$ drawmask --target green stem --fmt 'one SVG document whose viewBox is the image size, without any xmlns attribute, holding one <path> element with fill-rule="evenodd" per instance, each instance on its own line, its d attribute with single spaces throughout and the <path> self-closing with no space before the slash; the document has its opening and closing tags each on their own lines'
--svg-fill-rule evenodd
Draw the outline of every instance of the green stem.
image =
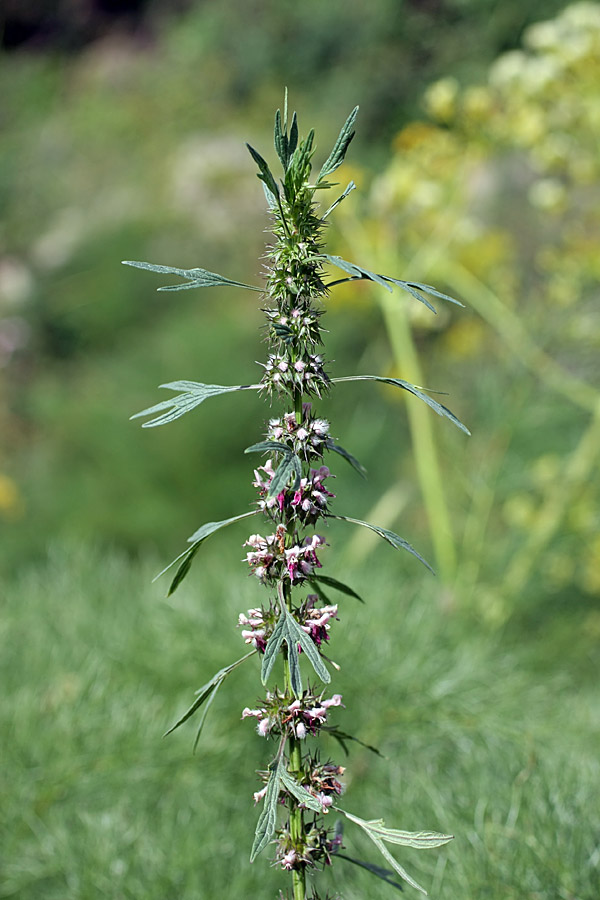
<svg viewBox="0 0 600 900">
<path fill-rule="evenodd" d="M 296 846 L 304 844 L 304 827 L 303 810 L 299 809 L 297 801 L 290 796 L 290 834 L 292 841 Z M 290 737 L 289 742 L 290 751 L 288 772 L 297 780 L 301 782 L 303 772 L 301 743 L 296 737 Z M 305 900 L 306 894 L 306 878 L 304 865 L 299 869 L 292 870 L 293 892 L 293 900 Z M 284 676 L 287 693 L 291 696 L 291 684 L 289 662 L 286 655 L 284 659 Z M 291 613 L 291 586 L 288 582 L 284 582 L 284 595 L 287 608 Z M 300 393 L 300 403 L 303 398 Z"/>
</svg>

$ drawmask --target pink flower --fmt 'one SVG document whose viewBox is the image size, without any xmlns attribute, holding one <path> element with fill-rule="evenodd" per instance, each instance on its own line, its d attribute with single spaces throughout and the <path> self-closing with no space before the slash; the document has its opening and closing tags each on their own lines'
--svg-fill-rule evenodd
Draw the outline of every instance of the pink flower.
<svg viewBox="0 0 600 900">
<path fill-rule="evenodd" d="M 296 850 L 292 849 L 286 854 L 285 854 L 281 861 L 281 864 L 284 869 L 291 870 L 296 862 L 297 857 Z"/>
<path fill-rule="evenodd" d="M 253 794 L 253 800 L 254 798 L 255 805 L 263 799 L 267 791 L 267 786 L 265 785 L 266 786 L 259 791 L 258 791 Z"/>
</svg>

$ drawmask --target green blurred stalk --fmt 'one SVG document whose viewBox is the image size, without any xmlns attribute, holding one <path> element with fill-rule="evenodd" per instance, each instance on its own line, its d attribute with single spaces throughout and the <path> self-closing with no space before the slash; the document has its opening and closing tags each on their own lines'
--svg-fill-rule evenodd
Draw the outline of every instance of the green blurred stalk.
<svg viewBox="0 0 600 900">
<path fill-rule="evenodd" d="M 456 549 L 446 501 L 444 486 L 432 424 L 431 410 L 421 403 L 413 403 L 409 401 L 406 405 L 416 470 L 428 521 L 437 570 L 444 583 L 451 584 L 456 576 Z M 402 377 L 418 385 L 423 384 L 423 373 L 404 305 L 398 297 L 386 294 L 377 296 L 384 318 L 396 365 Z"/>
</svg>

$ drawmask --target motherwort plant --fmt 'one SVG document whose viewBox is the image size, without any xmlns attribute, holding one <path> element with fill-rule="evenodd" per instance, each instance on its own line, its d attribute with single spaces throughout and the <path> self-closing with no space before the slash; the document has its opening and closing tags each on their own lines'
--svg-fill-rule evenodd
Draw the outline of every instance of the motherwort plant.
<svg viewBox="0 0 600 900">
<path fill-rule="evenodd" d="M 342 851 L 342 817 L 365 831 L 392 869 L 365 862 L 358 864 L 396 888 L 394 872 L 415 888 L 422 891 L 385 845 L 434 848 L 451 841 L 451 835 L 428 832 L 411 833 L 386 827 L 381 819 L 362 819 L 341 806 L 343 767 L 318 749 L 324 732 L 343 744 L 350 737 L 331 720 L 344 706 L 341 695 L 329 691 L 331 662 L 324 652 L 338 614 L 338 604 L 330 601 L 327 591 L 357 598 L 353 589 L 322 572 L 321 554 L 328 520 L 339 519 L 369 528 L 395 548 L 406 550 L 428 565 L 409 543 L 389 530 L 332 511 L 331 471 L 323 460 L 339 455 L 362 476 L 365 469 L 331 434 L 330 423 L 320 412 L 320 403 L 337 383 L 362 380 L 380 381 L 403 389 L 467 431 L 451 412 L 420 389 L 400 379 L 371 375 L 330 377 L 322 351 L 321 319 L 330 288 L 347 281 L 368 280 L 389 291 L 395 285 L 434 311 L 428 296 L 457 302 L 427 285 L 380 275 L 324 251 L 323 233 L 331 212 L 356 187 L 352 181 L 332 204 L 321 210 L 316 199 L 334 186 L 329 178 L 342 163 L 353 135 L 357 108 L 349 115 L 328 158 L 312 181 L 313 131 L 300 141 L 295 112 L 288 127 L 287 106 L 275 116 L 274 144 L 284 175 L 278 183 L 265 159 L 248 145 L 263 186 L 272 221 L 273 242 L 266 251 L 266 286 L 256 287 L 198 268 L 188 270 L 134 261 L 125 264 L 186 279 L 158 290 L 177 290 L 217 286 L 255 291 L 263 297 L 268 348 L 260 382 L 231 386 L 182 381 L 162 385 L 177 394 L 136 415 L 149 417 L 146 428 L 170 423 L 212 396 L 237 391 L 258 391 L 283 408 L 266 425 L 264 438 L 244 451 L 264 458 L 254 471 L 255 500 L 251 509 L 231 518 L 205 524 L 189 538 L 189 547 L 170 565 L 176 567 L 169 594 L 182 582 L 203 542 L 217 530 L 244 519 L 253 519 L 253 530 L 244 543 L 248 569 L 263 588 L 263 603 L 239 615 L 240 636 L 250 649 L 244 656 L 219 671 L 197 692 L 196 700 L 170 731 L 198 713 L 198 739 L 208 708 L 228 675 L 251 656 L 259 659 L 265 694 L 257 708 L 244 707 L 241 717 L 252 721 L 267 747 L 261 787 L 253 797 L 261 807 L 250 857 L 252 862 L 270 843 L 274 843 L 275 863 L 291 874 L 293 900 L 319 897 L 311 875 L 340 858 L 349 859 Z M 344 277 L 327 281 L 326 270 L 339 269 Z"/>
</svg>

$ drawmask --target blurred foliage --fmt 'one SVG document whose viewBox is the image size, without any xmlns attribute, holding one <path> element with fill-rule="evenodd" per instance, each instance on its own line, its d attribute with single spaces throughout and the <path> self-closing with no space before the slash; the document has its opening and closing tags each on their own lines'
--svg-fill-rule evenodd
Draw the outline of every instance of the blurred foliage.
<svg viewBox="0 0 600 900">
<path fill-rule="evenodd" d="M 249 297 L 218 291 L 169 297 L 154 293 L 155 283 L 120 267 L 120 258 L 148 258 L 183 266 L 205 265 L 245 281 L 256 280 L 267 221 L 262 194 L 242 141 L 268 148 L 272 134 L 264 112 L 279 105 L 284 82 L 303 122 L 316 125 L 324 145 L 335 136 L 330 129 L 358 100 L 363 105 L 349 175 L 367 196 L 361 208 L 357 191 L 338 208 L 337 252 L 393 275 L 433 282 L 464 299 L 467 311 L 440 307 L 438 317 L 425 319 L 409 298 L 378 296 L 401 365 L 390 354 L 367 286 L 344 286 L 331 298 L 327 323 L 335 375 L 387 368 L 419 384 L 453 391 L 449 404 L 475 433 L 467 445 L 417 403 L 407 405 L 416 463 L 411 458 L 405 418 L 391 390 L 362 387 L 354 400 L 341 385 L 329 407 L 336 435 L 369 466 L 370 480 L 358 492 L 351 472 L 338 472 L 339 509 L 355 490 L 365 513 L 383 489 L 382 517 L 403 519 L 400 531 L 427 554 L 430 541 L 453 602 L 469 602 L 501 621 L 526 584 L 531 607 L 564 608 L 568 600 L 589 604 L 598 593 L 596 422 L 598 320 L 597 313 L 597 49 L 596 4 L 577 4 L 552 23 L 529 29 L 525 47 L 500 57 L 486 83 L 482 73 L 501 50 L 517 47 L 524 26 L 561 4 L 451 0 L 436 2 L 252 3 L 229 2 L 195 4 L 171 17 L 162 4 L 149 5 L 141 26 L 110 32 L 70 57 L 40 46 L 0 57 L 0 201 L 4 215 L 0 230 L 0 516 L 3 558 L 23 560 L 43 550 L 49 534 L 68 532 L 117 541 L 132 550 L 156 541 L 168 556 L 203 521 L 235 514 L 252 496 L 243 448 L 254 438 L 265 410 L 249 396 L 218 399 L 166 435 L 141 431 L 127 416 L 156 400 L 155 385 L 180 377 L 236 383 L 255 377 L 254 359 L 260 359 L 259 312 Z M 424 85 L 442 74 L 424 95 L 430 121 L 419 120 Z M 348 553 L 371 549 L 364 534 Z"/>
<path fill-rule="evenodd" d="M 395 152 L 386 171 L 372 181 L 363 208 L 344 206 L 341 232 L 350 253 L 380 271 L 400 270 L 402 276 L 436 284 L 466 302 L 466 312 L 441 310 L 437 320 L 380 295 L 390 337 L 394 366 L 400 376 L 434 387 L 451 381 L 460 416 L 475 433 L 466 451 L 439 430 L 439 446 L 427 418 L 410 416 L 417 469 L 442 570 L 460 602 L 475 603 L 484 615 L 498 620 L 531 598 L 552 595 L 562 603 L 579 597 L 599 598 L 600 404 L 599 366 L 600 318 L 598 279 L 600 272 L 600 163 L 597 150 L 600 133 L 600 5 L 577 2 L 553 20 L 533 25 L 525 34 L 524 49 L 505 54 L 492 66 L 487 82 L 462 89 L 453 77 L 430 86 L 424 100 L 433 122 L 412 121 L 395 137 Z"/>
<path fill-rule="evenodd" d="M 251 807 L 265 744 L 239 716 L 256 689 L 257 660 L 250 660 L 230 677 L 211 708 L 196 756 L 192 755 L 194 724 L 162 740 L 160 736 L 187 705 L 195 688 L 243 652 L 243 640 L 235 625 L 240 610 L 255 605 L 258 586 L 215 558 L 202 564 L 167 602 L 161 585 L 149 585 L 159 559 L 134 564 L 123 554 L 72 544 L 53 546 L 44 561 L 0 582 L 3 601 L 0 659 L 3 699 L 0 709 L 0 842 L 0 896 L 29 900 L 77 900 L 100 897 L 140 900 L 203 900 L 223 896 L 276 896 L 278 875 L 274 868 L 247 865 L 247 855 L 259 809 Z M 435 858 L 407 850 L 402 857 L 437 900 L 465 897 L 492 900 L 598 900 L 600 797 L 598 654 L 573 616 L 569 626 L 570 652 L 534 633 L 516 648 L 463 618 L 436 610 L 437 582 L 410 576 L 403 578 L 401 597 L 386 565 L 370 564 L 345 573 L 368 605 L 344 597 L 330 652 L 341 666 L 335 684 L 352 707 L 335 716 L 339 726 L 380 749 L 386 760 L 351 742 L 344 806 L 416 826 L 421 822 L 456 833 L 456 839 Z M 341 861 L 322 876 L 348 900 L 374 897 L 372 877 Z M 348 825 L 343 833 L 348 855 L 379 862 L 369 841 Z M 338 744 L 325 737 L 334 760 L 345 763 Z M 394 892 L 382 887 L 374 896 L 391 898 Z"/>
</svg>

